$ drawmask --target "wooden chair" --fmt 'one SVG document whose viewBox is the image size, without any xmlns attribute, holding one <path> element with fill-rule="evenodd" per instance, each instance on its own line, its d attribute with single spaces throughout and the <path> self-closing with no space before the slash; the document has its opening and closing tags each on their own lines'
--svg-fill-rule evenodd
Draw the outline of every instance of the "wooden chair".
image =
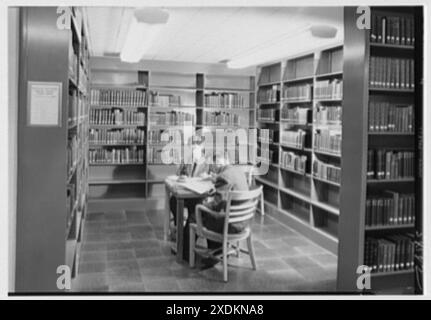
<svg viewBox="0 0 431 320">
<path fill-rule="evenodd" d="M 245 172 L 247 179 L 247 181 L 250 189 L 251 188 L 253 187 L 253 176 L 254 166 L 250 166 L 246 168 Z M 260 213 L 263 217 L 265 215 L 264 206 L 264 196 L 262 191 L 261 197 L 259 202 L 260 204 Z"/>
<path fill-rule="evenodd" d="M 223 233 L 218 233 L 207 229 L 202 222 L 202 212 L 217 214 L 203 205 L 196 206 L 196 224 L 190 224 L 190 253 L 189 262 L 191 267 L 195 267 L 196 240 L 196 236 L 221 243 L 222 245 L 222 255 L 214 255 L 214 252 L 208 252 L 209 255 L 219 260 L 223 263 L 223 277 L 224 281 L 228 281 L 228 275 L 227 262 L 228 256 L 232 253 L 236 253 L 236 250 L 229 250 L 233 243 L 236 244 L 243 240 L 247 240 L 247 251 L 240 249 L 243 252 L 249 254 L 253 269 L 256 270 L 256 265 L 252 243 L 251 226 L 258 203 L 262 193 L 262 186 L 249 191 L 229 191 L 226 207 Z M 233 234 L 228 233 L 229 225 L 241 222 L 249 222 L 249 225 L 242 232 Z"/>
</svg>

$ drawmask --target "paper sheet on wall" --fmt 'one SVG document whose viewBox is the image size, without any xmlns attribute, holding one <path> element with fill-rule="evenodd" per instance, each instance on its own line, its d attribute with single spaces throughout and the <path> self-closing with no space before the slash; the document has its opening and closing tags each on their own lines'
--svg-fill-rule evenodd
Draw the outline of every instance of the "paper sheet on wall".
<svg viewBox="0 0 431 320">
<path fill-rule="evenodd" d="M 61 126 L 61 103 L 62 85 L 60 82 L 56 83 L 40 82 L 29 82 L 28 87 L 28 97 L 29 101 L 28 116 L 28 124 L 36 126 Z"/>
</svg>

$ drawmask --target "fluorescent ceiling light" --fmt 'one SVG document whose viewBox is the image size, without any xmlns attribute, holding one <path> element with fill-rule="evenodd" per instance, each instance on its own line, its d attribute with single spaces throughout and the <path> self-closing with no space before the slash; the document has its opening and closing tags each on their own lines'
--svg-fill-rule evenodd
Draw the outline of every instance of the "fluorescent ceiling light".
<svg viewBox="0 0 431 320">
<path fill-rule="evenodd" d="M 334 40 L 337 33 L 337 29 L 330 26 L 319 26 L 319 32 L 316 32 L 316 26 L 307 26 L 289 34 L 284 35 L 278 39 L 274 39 L 259 46 L 242 55 L 232 59 L 226 63 L 229 68 L 236 69 L 257 65 L 284 58 L 286 55 L 299 53 L 321 46 L 328 43 L 328 39 Z"/>
<path fill-rule="evenodd" d="M 140 61 L 145 52 L 150 48 L 154 41 L 158 36 L 169 18 L 169 14 L 165 11 L 157 8 L 148 8 L 144 9 L 140 9 L 135 11 L 133 16 L 132 16 L 129 28 L 120 56 L 122 61 L 134 63 Z"/>
</svg>

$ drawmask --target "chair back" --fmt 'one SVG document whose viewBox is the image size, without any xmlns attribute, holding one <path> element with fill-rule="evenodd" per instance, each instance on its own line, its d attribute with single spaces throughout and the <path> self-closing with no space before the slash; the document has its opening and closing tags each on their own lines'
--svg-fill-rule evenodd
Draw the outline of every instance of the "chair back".
<svg viewBox="0 0 431 320">
<path fill-rule="evenodd" d="M 263 186 L 259 186 L 247 191 L 229 191 L 227 199 L 225 220 L 224 229 L 224 234 L 227 235 L 228 231 L 229 225 L 235 223 L 246 222 L 253 219 L 255 213 L 257 208 L 258 203 L 260 199 L 263 188 Z"/>
</svg>

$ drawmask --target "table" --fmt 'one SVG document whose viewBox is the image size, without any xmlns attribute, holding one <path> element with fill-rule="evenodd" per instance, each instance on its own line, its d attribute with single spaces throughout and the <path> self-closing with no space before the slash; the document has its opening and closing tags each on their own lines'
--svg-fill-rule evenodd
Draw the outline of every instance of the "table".
<svg viewBox="0 0 431 320">
<path fill-rule="evenodd" d="M 176 181 L 171 179 L 165 179 L 165 188 L 166 192 L 165 197 L 165 210 L 164 233 L 164 240 L 167 241 L 168 239 L 170 219 L 170 205 L 169 200 L 171 196 L 175 196 L 177 200 L 176 209 L 177 214 L 176 217 L 177 232 L 176 239 L 176 259 L 180 264 L 183 260 L 183 245 L 184 225 L 183 227 L 184 219 L 184 200 L 189 199 L 202 199 L 208 197 L 207 193 L 201 194 L 196 193 L 176 184 Z"/>
</svg>

